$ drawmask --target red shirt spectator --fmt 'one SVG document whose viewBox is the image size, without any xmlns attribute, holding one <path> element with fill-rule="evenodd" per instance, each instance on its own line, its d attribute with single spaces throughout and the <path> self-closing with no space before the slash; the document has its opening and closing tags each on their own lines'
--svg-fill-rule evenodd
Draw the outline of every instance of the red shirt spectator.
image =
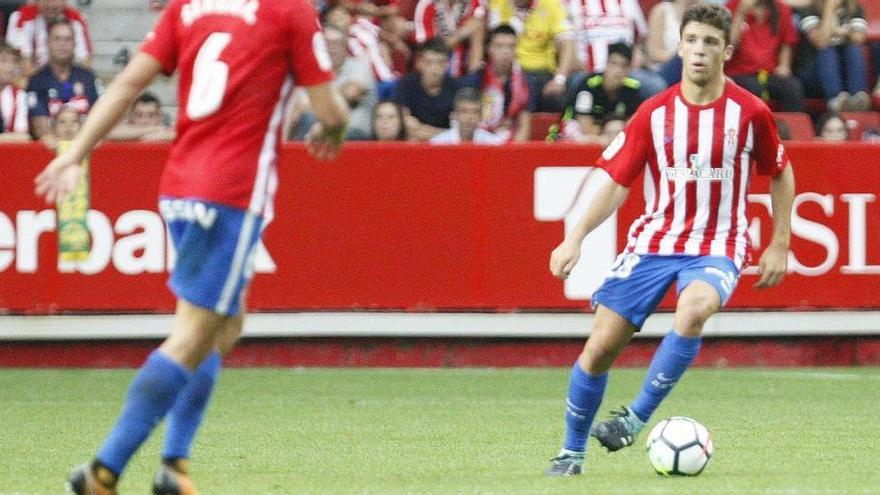
<svg viewBox="0 0 880 495">
<path fill-rule="evenodd" d="M 793 49 L 798 43 L 798 35 L 794 25 L 791 9 L 784 2 L 774 1 L 779 13 L 775 33 L 769 15 L 765 14 L 764 19 L 759 22 L 752 10 L 746 15 L 739 41 L 732 58 L 725 66 L 725 71 L 728 75 L 749 74 L 756 74 L 762 70 L 772 74 L 778 65 L 780 48 L 784 45 Z M 728 7 L 731 12 L 735 12 L 742 0 L 730 0 Z"/>
<path fill-rule="evenodd" d="M 26 61 L 30 63 L 29 74 L 36 68 L 43 65 L 48 61 L 47 32 L 48 20 L 60 17 L 67 19 L 73 28 L 75 37 L 75 62 L 88 66 L 93 50 L 86 23 L 81 13 L 74 8 L 67 5 L 65 0 L 39 0 L 35 3 L 24 5 L 10 16 L 6 35 L 6 39 L 9 44 L 19 49 Z"/>
<path fill-rule="evenodd" d="M 486 12 L 486 0 L 461 0 L 457 1 L 441 0 L 420 0 L 416 3 L 413 22 L 414 41 L 420 45 L 433 38 L 442 39 L 452 51 L 450 63 L 451 75 L 457 77 L 476 69 L 482 58 L 483 45 L 482 41 L 483 33 L 482 29 Z"/>
</svg>

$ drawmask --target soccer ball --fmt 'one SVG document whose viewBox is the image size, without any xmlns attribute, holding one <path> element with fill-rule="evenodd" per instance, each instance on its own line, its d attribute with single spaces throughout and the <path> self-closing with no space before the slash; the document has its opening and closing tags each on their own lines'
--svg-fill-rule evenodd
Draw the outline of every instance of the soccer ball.
<svg viewBox="0 0 880 495">
<path fill-rule="evenodd" d="M 651 431 L 647 440 L 647 451 L 649 460 L 657 473 L 664 475 L 680 475 L 695 476 L 702 472 L 711 458 L 713 451 L 713 442 L 710 434 L 704 426 L 691 418 L 683 417 L 672 417 L 659 422 Z"/>
</svg>

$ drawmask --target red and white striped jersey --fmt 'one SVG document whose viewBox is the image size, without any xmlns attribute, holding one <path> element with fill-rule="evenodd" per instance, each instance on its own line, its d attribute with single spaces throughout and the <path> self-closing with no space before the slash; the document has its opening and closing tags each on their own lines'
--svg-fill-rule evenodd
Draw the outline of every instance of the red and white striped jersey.
<svg viewBox="0 0 880 495">
<path fill-rule="evenodd" d="M 762 100 L 728 80 L 722 96 L 711 104 L 700 106 L 691 104 L 682 96 L 679 85 L 673 86 L 642 104 L 626 127 L 605 150 L 597 163 L 619 184 L 629 187 L 644 172 L 645 212 L 631 225 L 625 252 L 639 254 L 677 254 L 727 256 L 740 268 L 749 260 L 750 249 L 745 212 L 751 166 L 755 162 L 757 173 L 776 176 L 788 164 L 788 157 L 779 139 L 772 113 Z"/>
<path fill-rule="evenodd" d="M 413 22 L 413 30 L 414 42 L 421 44 L 436 37 L 445 40 L 451 37 L 455 31 L 471 18 L 484 19 L 486 15 L 486 0 L 460 0 L 453 2 L 446 0 L 418 0 L 415 7 Z M 466 53 L 464 44 L 460 43 L 453 49 L 450 64 L 450 73 L 457 78 L 466 72 Z"/>
<path fill-rule="evenodd" d="M 349 35 L 348 48 L 351 55 L 356 56 L 365 56 L 370 62 L 377 80 L 382 81 L 392 81 L 398 78 L 384 57 L 380 40 L 380 27 L 364 17 L 356 17 L 349 28 Z"/>
<path fill-rule="evenodd" d="M 48 62 L 47 29 L 47 23 L 36 4 L 29 4 L 23 6 L 10 15 L 6 38 L 9 44 L 20 50 L 23 57 L 32 59 L 36 67 L 41 66 Z M 85 20 L 79 11 L 72 7 L 64 7 L 64 16 L 70 23 L 74 31 L 75 45 L 75 61 L 80 62 L 88 60 L 92 53 L 92 44 Z"/>
<path fill-rule="evenodd" d="M 0 121 L 2 121 L 3 127 L 0 132 L 21 133 L 29 132 L 27 92 L 17 87 L 13 84 L 7 84 L 0 92 Z"/>
<path fill-rule="evenodd" d="M 647 30 L 647 24 L 642 10 L 637 0 L 565 0 L 576 36 L 576 55 L 584 70 L 589 73 L 598 73 L 604 71 L 607 61 L 609 45 L 620 42 L 633 46 L 637 40 L 645 37 Z"/>
<path fill-rule="evenodd" d="M 297 86 L 310 86 L 329 82 L 333 79 L 332 65 L 314 8 L 308 0 L 232 0 L 221 2 L 194 0 L 172 0 L 141 49 L 158 60 L 165 74 L 179 73 L 177 137 L 172 146 L 160 186 L 160 196 L 200 199 L 243 209 L 271 218 L 277 180 L 276 167 L 284 109 L 295 80 Z"/>
</svg>

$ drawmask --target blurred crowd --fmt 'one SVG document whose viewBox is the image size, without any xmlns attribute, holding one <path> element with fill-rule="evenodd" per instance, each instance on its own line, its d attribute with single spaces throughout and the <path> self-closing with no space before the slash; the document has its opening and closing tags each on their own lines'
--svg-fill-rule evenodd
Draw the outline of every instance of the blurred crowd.
<svg viewBox="0 0 880 495">
<path fill-rule="evenodd" d="M 539 139 L 603 144 L 610 141 L 642 102 L 679 81 L 682 63 L 677 54 L 681 14 L 692 0 L 321 0 L 317 4 L 339 90 L 351 108 L 350 140 L 423 141 L 439 144 L 470 142 L 492 144 Z M 713 0 L 726 5 L 732 14 L 733 57 L 726 65 L 727 76 L 765 100 L 780 115 L 809 111 L 819 140 L 848 140 L 852 112 L 872 111 L 872 96 L 880 102 L 880 43 L 868 39 L 868 15 L 857 0 Z M 0 141 L 37 139 L 54 146 L 54 121 L 63 108 L 85 115 L 101 93 L 101 82 L 89 68 L 93 50 L 84 16 L 65 0 L 38 0 L 22 5 L 20 0 L 0 0 L 0 15 L 5 15 L 5 39 L 0 48 Z M 157 97 L 145 93 L 131 109 L 128 120 L 112 132 L 111 140 L 169 140 L 175 135 Z M 302 140 L 316 121 L 304 90 L 292 97 L 283 132 L 287 140 Z M 876 140 L 880 130 L 868 129 L 858 134 L 862 140 Z M 788 124 L 783 118 L 778 122 L 784 135 Z"/>
</svg>

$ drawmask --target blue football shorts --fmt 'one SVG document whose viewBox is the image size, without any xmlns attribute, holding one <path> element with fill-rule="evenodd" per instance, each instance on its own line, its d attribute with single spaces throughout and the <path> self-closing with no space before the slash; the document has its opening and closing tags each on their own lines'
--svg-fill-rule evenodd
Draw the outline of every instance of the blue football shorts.
<svg viewBox="0 0 880 495">
<path fill-rule="evenodd" d="M 629 253 L 619 255 L 601 286 L 592 296 L 591 304 L 594 309 L 600 304 L 616 312 L 631 322 L 639 330 L 647 318 L 654 312 L 672 284 L 676 282 L 676 293 L 680 294 L 692 281 L 700 280 L 708 283 L 714 287 L 720 296 L 722 307 L 726 304 L 735 289 L 739 276 L 739 271 L 733 261 L 726 257 L 719 256 L 665 255 L 638 255 Z"/>
<path fill-rule="evenodd" d="M 253 275 L 253 259 L 264 225 L 264 220 L 260 215 L 224 205 L 189 199 L 161 198 L 159 204 L 160 213 L 165 221 L 176 253 L 176 261 L 167 285 L 177 297 L 195 305 L 211 310 L 223 316 L 235 316 L 240 310 L 240 299 Z"/>
</svg>

